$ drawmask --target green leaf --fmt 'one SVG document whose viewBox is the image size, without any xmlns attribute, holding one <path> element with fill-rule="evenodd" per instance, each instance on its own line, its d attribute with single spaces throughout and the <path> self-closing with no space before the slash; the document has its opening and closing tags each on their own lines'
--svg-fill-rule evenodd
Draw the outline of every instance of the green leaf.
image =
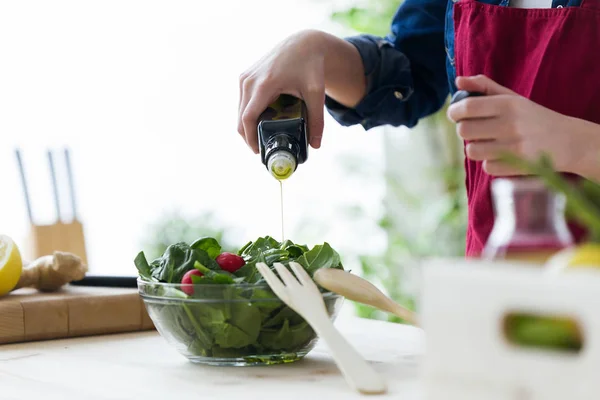
<svg viewBox="0 0 600 400">
<path fill-rule="evenodd" d="M 169 246 L 166 250 L 162 257 L 157 260 L 158 262 L 152 272 L 152 276 L 161 282 L 174 283 L 179 283 L 186 272 L 190 270 L 193 264 L 188 258 L 188 254 L 189 246 L 184 243 L 177 243 Z"/>
<path fill-rule="evenodd" d="M 242 256 L 246 250 L 246 249 L 254 242 L 250 241 L 247 243 L 238 251 L 237 255 Z"/>
<path fill-rule="evenodd" d="M 340 268 L 340 258 L 337 252 L 334 251 L 328 243 L 323 243 L 325 244 L 315 246 L 309 251 L 305 253 L 297 260 L 311 275 L 319 269 L 324 268 Z"/>
<path fill-rule="evenodd" d="M 207 268 L 199 262 L 195 260 L 194 267 L 205 275 L 201 278 L 211 279 L 214 283 L 219 284 L 233 284 L 234 282 L 233 275 L 228 272 L 224 271 L 216 272 Z M 192 276 L 192 280 L 194 283 L 194 279 Z M 197 281 L 203 281 L 201 279 Z"/>
<path fill-rule="evenodd" d="M 261 314 L 261 319 L 264 323 L 268 320 L 272 318 L 272 314 L 277 310 L 288 306 L 282 306 L 281 302 L 277 296 L 270 290 L 260 289 L 253 289 L 250 299 L 253 305 L 259 309 Z"/>
<path fill-rule="evenodd" d="M 196 305 L 192 308 L 193 315 L 195 319 L 204 331 L 208 330 L 214 339 L 214 343 L 218 345 L 222 348 L 241 348 L 256 342 L 260 332 L 261 318 L 259 309 L 254 307 L 244 299 L 234 295 L 223 298 L 223 303 L 206 304 Z"/>
<path fill-rule="evenodd" d="M 268 250 L 273 249 L 280 249 L 281 244 L 271 237 L 269 236 L 259 238 L 251 244 L 246 246 L 245 250 L 242 252 L 241 256 L 245 259 L 252 259 L 256 258 L 259 254 L 263 253 Z"/>
<path fill-rule="evenodd" d="M 134 258 L 134 263 L 141 277 L 146 280 L 152 280 L 152 275 L 150 266 L 147 261 L 147 260 L 143 251 L 142 251 Z"/>
<path fill-rule="evenodd" d="M 269 266 L 276 262 L 281 262 L 289 259 L 289 254 L 286 250 L 274 249 L 269 249 L 262 253 L 262 254 L 264 258 L 264 262 Z"/>
<path fill-rule="evenodd" d="M 265 347 L 276 350 L 284 350 L 289 351 L 307 344 L 309 342 L 315 337 L 315 333 L 308 323 L 304 322 L 296 325 L 290 325 L 290 321 L 286 319 L 280 328 L 270 329 L 264 329 L 260 332 L 259 343 Z"/>
<path fill-rule="evenodd" d="M 276 313 L 272 314 L 270 318 L 266 320 L 263 325 L 264 328 L 269 328 L 281 326 L 284 322 L 289 320 L 292 324 L 296 324 L 300 323 L 304 321 L 302 317 L 288 306 L 284 304 Z"/>
<path fill-rule="evenodd" d="M 256 262 L 249 261 L 251 262 L 246 262 L 246 264 L 236 271 L 234 273 L 235 276 L 242 278 L 244 282 L 251 283 L 256 283 L 256 280 L 260 279 L 260 275 L 256 267 Z"/>
<path fill-rule="evenodd" d="M 192 243 L 190 247 L 193 249 L 197 249 L 202 250 L 206 252 L 210 258 L 214 259 L 221 254 L 221 247 L 217 240 L 213 238 L 209 237 L 204 237 L 198 239 Z"/>
<path fill-rule="evenodd" d="M 288 253 L 290 259 L 295 259 L 301 257 L 308 249 L 304 246 L 296 245 L 292 244 L 287 246 L 283 249 Z"/>
</svg>

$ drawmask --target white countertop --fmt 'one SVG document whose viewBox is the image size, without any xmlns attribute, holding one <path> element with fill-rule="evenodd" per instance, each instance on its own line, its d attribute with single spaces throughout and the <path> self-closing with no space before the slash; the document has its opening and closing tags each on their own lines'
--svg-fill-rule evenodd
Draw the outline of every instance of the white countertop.
<svg viewBox="0 0 600 400">
<path fill-rule="evenodd" d="M 167 344 L 156 332 L 124 334 L 8 345 L 0 346 L 0 399 L 5 400 L 72 400 L 119 400 L 142 399 L 147 400 L 232 399 L 247 400 L 272 398 L 277 395 L 285 399 L 315 400 L 319 399 L 390 398 L 409 400 L 420 398 L 418 384 L 418 362 L 424 351 L 423 331 L 414 327 L 342 316 L 336 324 L 344 335 L 388 380 L 389 394 L 376 396 L 362 396 L 352 391 L 346 384 L 323 344 L 319 344 L 304 360 L 291 364 L 263 367 L 212 367 L 193 364 Z"/>
</svg>

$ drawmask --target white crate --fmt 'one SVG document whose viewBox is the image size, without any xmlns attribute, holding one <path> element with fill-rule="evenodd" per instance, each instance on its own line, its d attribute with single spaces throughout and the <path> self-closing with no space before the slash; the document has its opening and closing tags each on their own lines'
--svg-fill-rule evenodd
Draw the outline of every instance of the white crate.
<svg viewBox="0 0 600 400">
<path fill-rule="evenodd" d="M 600 400 L 600 274 L 597 270 L 550 275 L 541 268 L 515 264 L 460 260 L 430 260 L 423 265 L 420 317 L 426 336 L 426 354 L 422 371 L 426 400 Z M 561 353 L 514 346 L 506 339 L 502 328 L 505 315 L 511 312 L 533 312 L 537 314 L 553 314 L 566 315 L 578 320 L 584 337 L 584 347 L 579 353 Z"/>
</svg>

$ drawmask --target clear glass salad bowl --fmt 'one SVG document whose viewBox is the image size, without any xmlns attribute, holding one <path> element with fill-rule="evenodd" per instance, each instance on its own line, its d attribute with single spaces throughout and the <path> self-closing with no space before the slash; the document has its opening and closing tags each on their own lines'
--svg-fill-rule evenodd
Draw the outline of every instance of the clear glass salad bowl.
<svg viewBox="0 0 600 400">
<path fill-rule="evenodd" d="M 161 336 L 177 350 L 192 362 L 220 366 L 240 366 L 277 364 L 293 362 L 301 359 L 313 349 L 318 339 L 316 334 L 303 318 L 292 310 L 275 295 L 267 284 L 172 284 L 153 282 L 138 279 L 138 290 L 151 319 Z M 329 292 L 323 292 L 323 298 L 332 321 L 336 319 L 343 300 L 342 296 Z"/>
</svg>

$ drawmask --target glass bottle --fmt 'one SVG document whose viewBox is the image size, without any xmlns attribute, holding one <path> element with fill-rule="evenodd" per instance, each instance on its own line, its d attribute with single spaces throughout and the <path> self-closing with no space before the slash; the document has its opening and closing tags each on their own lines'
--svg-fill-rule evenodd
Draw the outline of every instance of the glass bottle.
<svg viewBox="0 0 600 400">
<path fill-rule="evenodd" d="M 497 178 L 492 183 L 492 191 L 494 203 L 495 218 L 494 225 L 483 252 L 483 258 L 490 259 L 502 259 L 524 261 L 542 264 L 558 251 L 572 245 L 573 238 L 566 222 L 565 213 L 566 199 L 563 194 L 549 190 L 541 180 L 531 177 L 521 178 Z"/>
<path fill-rule="evenodd" d="M 262 161 L 272 176 L 281 181 L 290 177 L 296 170 L 298 165 L 304 163 L 308 156 L 307 111 L 305 103 L 300 99 L 290 95 L 282 94 L 259 116 L 258 131 L 259 147 Z"/>
</svg>

